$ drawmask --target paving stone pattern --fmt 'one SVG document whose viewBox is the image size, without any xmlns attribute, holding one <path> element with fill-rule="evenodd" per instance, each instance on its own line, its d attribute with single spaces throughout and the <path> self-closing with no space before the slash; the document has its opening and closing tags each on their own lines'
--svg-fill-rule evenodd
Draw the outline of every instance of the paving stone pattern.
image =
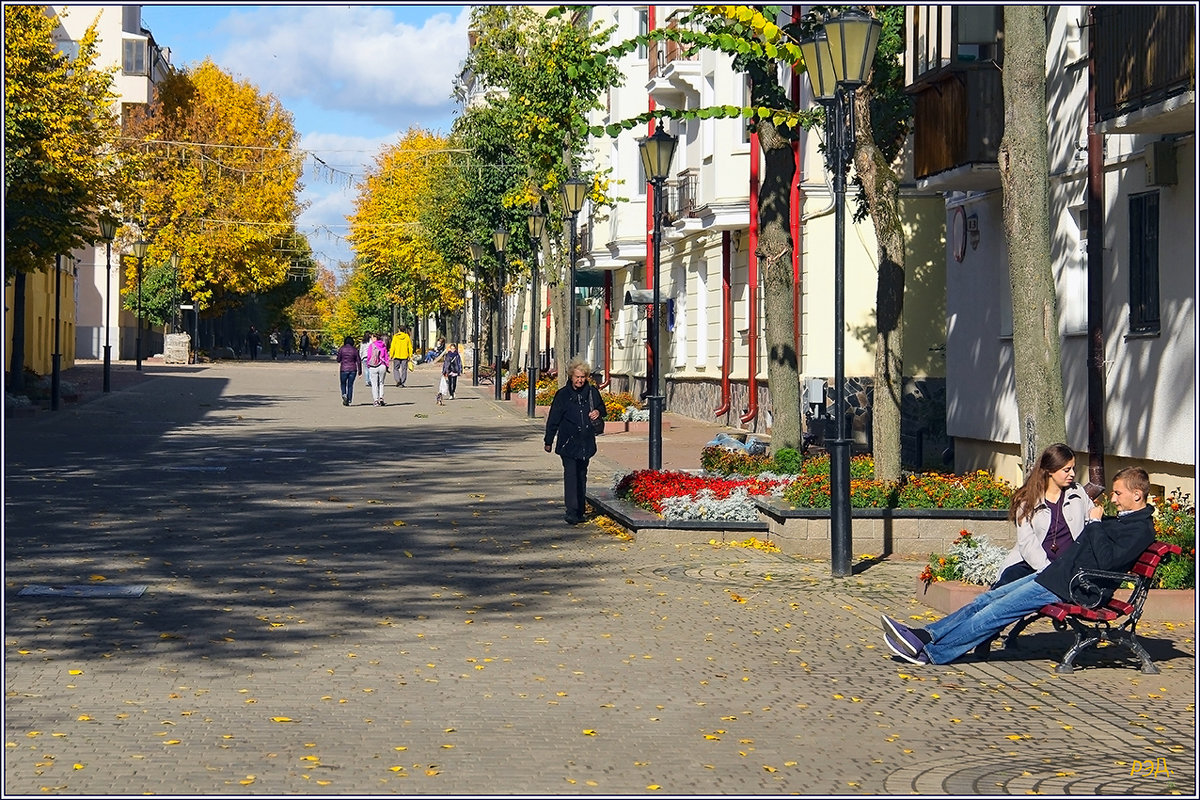
<svg viewBox="0 0 1200 800">
<path fill-rule="evenodd" d="M 1145 676 L 1106 647 L 1069 677 L 1051 671 L 1070 638 L 1041 623 L 1029 629 L 1023 650 L 950 666 L 914 667 L 892 659 L 883 646 L 878 616 L 937 618 L 912 598 L 912 561 L 861 562 L 851 578 L 832 579 L 827 562 L 696 542 L 661 542 L 648 531 L 626 540 L 591 524 L 571 528 L 562 522 L 560 463 L 541 448 L 542 426 L 465 380 L 455 401 L 435 405 L 437 371 L 419 367 L 404 389 L 389 386 L 381 409 L 359 385 L 353 407 L 342 407 L 331 362 L 263 362 L 194 366 L 146 365 L 144 378 L 62 410 L 5 421 L 5 796 L 161 795 L 469 795 L 1084 794 L 1195 794 L 1195 647 L 1192 621 L 1143 627 L 1162 674 Z M 147 584 L 140 598 L 18 597 L 24 585 Z M 603 440 L 593 477 L 641 463 L 638 441 Z M 663 454 L 681 465 L 699 460 L 682 442 L 711 433 L 699 424 L 686 434 L 673 427 Z M 1160 759 L 1171 774 L 1135 774 L 1134 762 Z"/>
</svg>

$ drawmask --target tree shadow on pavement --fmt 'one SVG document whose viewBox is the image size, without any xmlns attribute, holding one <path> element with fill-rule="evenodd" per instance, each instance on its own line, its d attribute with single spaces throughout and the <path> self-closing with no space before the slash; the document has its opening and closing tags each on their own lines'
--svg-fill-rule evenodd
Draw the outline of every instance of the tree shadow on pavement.
<svg viewBox="0 0 1200 800">
<path fill-rule="evenodd" d="M 6 432 L 5 617 L 7 642 L 59 657 L 176 652 L 182 657 L 221 660 L 286 654 L 316 642 L 418 620 L 446 617 L 459 621 L 553 614 L 550 596 L 588 583 L 593 567 L 560 545 L 588 533 L 562 524 L 558 462 L 541 452 L 540 432 L 511 419 L 479 424 L 461 416 L 420 419 L 402 405 L 346 410 L 334 399 L 327 415 L 356 414 L 366 425 L 298 425 L 286 405 L 314 400 L 297 396 L 224 395 L 226 380 L 193 376 L 156 378 L 151 394 L 139 387 L 72 412 Z M 16 596 L 22 586 L 104 583 L 148 585 L 137 600 Z"/>
</svg>

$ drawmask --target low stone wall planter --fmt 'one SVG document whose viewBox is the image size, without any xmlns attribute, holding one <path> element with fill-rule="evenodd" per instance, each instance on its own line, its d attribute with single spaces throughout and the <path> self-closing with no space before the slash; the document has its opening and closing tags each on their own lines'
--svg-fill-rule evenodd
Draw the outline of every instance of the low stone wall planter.
<svg viewBox="0 0 1200 800">
<path fill-rule="evenodd" d="M 946 551 L 965 529 L 976 535 L 985 535 L 993 545 L 1005 548 L 1015 545 L 1015 527 L 1007 520 L 1007 510 L 951 509 L 855 509 L 851 510 L 851 552 L 855 555 L 927 554 Z M 785 553 L 810 557 L 829 557 L 831 549 L 830 509 L 796 509 L 777 498 L 762 498 L 757 501 L 762 519 L 768 524 L 770 537 Z"/>
<path fill-rule="evenodd" d="M 985 591 L 986 587 L 954 581 L 935 581 L 928 584 L 915 577 L 915 597 L 917 601 L 944 614 L 949 614 L 964 606 Z M 1153 622 L 1194 622 L 1196 609 L 1194 589 L 1181 590 L 1151 589 L 1143 608 L 1142 621 Z"/>
</svg>

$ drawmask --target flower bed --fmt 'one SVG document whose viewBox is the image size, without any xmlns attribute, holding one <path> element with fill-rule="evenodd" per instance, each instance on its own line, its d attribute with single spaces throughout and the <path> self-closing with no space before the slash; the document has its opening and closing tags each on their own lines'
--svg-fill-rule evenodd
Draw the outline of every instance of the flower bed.
<svg viewBox="0 0 1200 800">
<path fill-rule="evenodd" d="M 665 519 L 722 519 L 752 521 L 758 519 L 758 507 L 750 498 L 771 494 L 783 485 L 784 481 L 754 478 L 730 479 L 678 471 L 663 471 L 641 470 L 628 473 L 617 481 L 613 491 L 616 497 L 658 514 Z"/>
</svg>

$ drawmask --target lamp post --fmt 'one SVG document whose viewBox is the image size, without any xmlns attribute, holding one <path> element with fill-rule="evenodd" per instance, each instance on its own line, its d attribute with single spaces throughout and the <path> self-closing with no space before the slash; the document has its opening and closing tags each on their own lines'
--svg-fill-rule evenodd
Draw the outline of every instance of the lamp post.
<svg viewBox="0 0 1200 800">
<path fill-rule="evenodd" d="M 110 393 L 111 359 L 110 330 L 110 314 L 111 310 L 110 301 L 111 271 L 111 246 L 116 234 L 117 227 L 116 221 L 102 216 L 99 220 L 100 233 L 106 244 L 106 281 L 104 297 L 105 312 L 104 316 L 105 334 L 103 349 L 103 392 Z"/>
<path fill-rule="evenodd" d="M 136 370 L 141 371 L 142 365 L 141 335 L 142 331 L 142 300 L 141 295 L 143 262 L 149 244 L 144 240 L 140 239 L 132 244 L 133 253 L 137 261 L 136 279 L 137 283 L 137 328 L 135 342 Z"/>
<path fill-rule="evenodd" d="M 578 178 L 571 178 L 562 185 L 565 212 L 571 215 L 570 248 L 570 285 L 567 312 L 569 321 L 568 360 L 578 352 L 577 334 L 576 294 L 577 266 L 577 219 L 587 195 L 589 184 L 585 181 Z"/>
<path fill-rule="evenodd" d="M 538 255 L 540 242 L 545 226 L 545 216 L 535 207 L 528 215 L 527 221 L 531 240 L 532 261 L 531 266 L 529 337 L 527 380 L 527 417 L 536 418 L 536 397 L 537 391 L 539 351 L 538 323 L 538 302 L 539 280 Z"/>
<path fill-rule="evenodd" d="M 854 154 L 854 118 L 852 100 L 855 91 L 867 81 L 883 23 L 860 11 L 852 9 L 826 18 L 818 34 L 800 43 L 814 96 L 826 109 L 826 135 L 828 159 L 832 161 L 835 200 L 834 349 L 835 353 L 834 406 L 835 437 L 828 445 L 830 453 L 831 529 L 831 571 L 836 578 L 851 575 L 850 441 L 846 429 L 844 368 L 845 240 L 845 200 L 847 167 Z"/>
<path fill-rule="evenodd" d="M 473 324 L 473 386 L 479 386 L 479 360 L 480 356 L 479 325 L 478 270 L 480 260 L 484 254 L 484 247 L 473 241 L 468 244 L 474 264 L 475 282 L 475 290 L 472 294 Z"/>
<path fill-rule="evenodd" d="M 662 234 L 662 196 L 663 184 L 669 173 L 672 157 L 678 142 L 678 138 L 665 132 L 660 121 L 653 135 L 639 140 L 639 147 L 645 173 L 654 190 L 653 203 L 654 230 L 653 235 L 653 258 L 652 305 L 650 311 L 650 346 L 651 356 L 648 363 L 647 382 L 650 417 L 649 446 L 649 470 L 661 470 L 662 444 L 662 418 L 664 399 L 660 389 L 660 287 L 659 270 Z"/>
<path fill-rule="evenodd" d="M 61 380 L 60 379 L 61 365 L 60 340 L 60 324 L 61 320 L 60 305 L 60 288 L 62 255 L 56 255 L 55 264 L 55 315 L 53 340 L 54 348 L 52 356 L 51 405 L 51 410 L 57 410 L 59 406 Z"/>
<path fill-rule="evenodd" d="M 499 259 L 496 301 L 495 350 L 494 398 L 499 401 L 502 397 L 501 384 L 502 346 L 502 325 L 505 252 L 510 234 L 503 226 L 493 231 L 493 245 Z"/>
</svg>

